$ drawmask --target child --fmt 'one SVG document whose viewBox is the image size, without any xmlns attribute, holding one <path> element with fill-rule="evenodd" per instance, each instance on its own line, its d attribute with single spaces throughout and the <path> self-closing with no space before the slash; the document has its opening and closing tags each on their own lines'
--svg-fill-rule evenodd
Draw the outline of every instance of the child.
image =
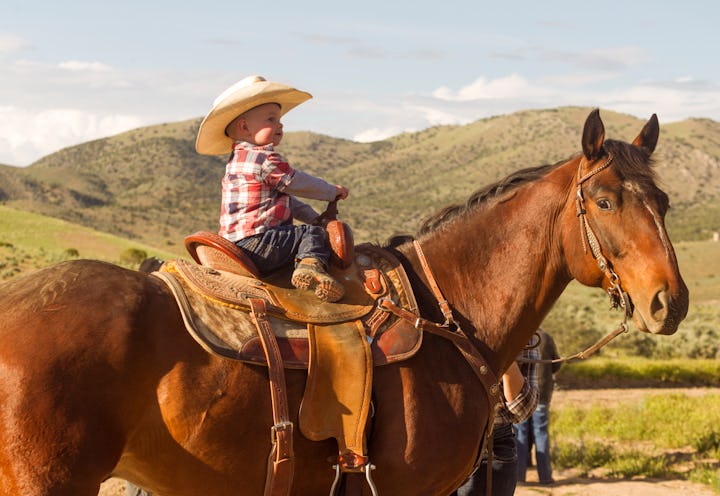
<svg viewBox="0 0 720 496">
<path fill-rule="evenodd" d="M 248 255 L 262 275 L 295 261 L 296 266 L 291 281 L 296 288 L 313 290 L 322 301 L 335 302 L 344 296 L 344 287 L 327 273 L 330 251 L 324 227 L 311 224 L 318 219 L 318 213 L 310 206 L 300 201 L 297 197 L 329 201 L 348 198 L 348 189 L 339 185 L 333 185 L 295 169 L 273 148 L 280 144 L 283 135 L 282 116 L 296 106 L 311 98 L 310 94 L 279 83 L 267 81 L 259 76 L 250 76 L 240 81 L 223 92 L 214 102 L 213 107 L 200 125 L 195 148 L 200 154 L 215 155 L 231 152 L 222 183 L 222 202 L 219 234 L 233 242 Z M 293 225 L 294 218 L 306 224 Z"/>
</svg>

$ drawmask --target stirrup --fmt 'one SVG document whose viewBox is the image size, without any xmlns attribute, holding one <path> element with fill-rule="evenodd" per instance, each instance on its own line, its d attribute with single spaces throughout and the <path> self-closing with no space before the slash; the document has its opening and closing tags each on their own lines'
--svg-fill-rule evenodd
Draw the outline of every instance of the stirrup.
<svg viewBox="0 0 720 496">
<path fill-rule="evenodd" d="M 368 461 L 365 465 L 362 466 L 361 471 L 365 473 L 365 477 L 372 494 L 372 496 L 379 496 L 374 482 L 371 475 L 371 471 L 375 469 L 376 467 Z M 330 490 L 329 496 L 336 496 L 336 492 L 341 478 L 342 471 L 339 463 L 332 466 L 336 471 L 334 480 Z"/>
</svg>

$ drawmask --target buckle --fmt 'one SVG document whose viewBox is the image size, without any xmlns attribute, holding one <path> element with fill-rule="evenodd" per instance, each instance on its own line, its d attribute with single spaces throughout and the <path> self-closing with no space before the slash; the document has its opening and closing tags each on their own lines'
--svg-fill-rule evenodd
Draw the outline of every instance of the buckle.
<svg viewBox="0 0 720 496">
<path fill-rule="evenodd" d="M 293 427 L 293 423 L 290 421 L 284 421 L 271 426 L 271 442 L 273 445 L 277 444 L 277 435 L 279 431 L 284 431 L 288 430 L 292 431 Z"/>
</svg>

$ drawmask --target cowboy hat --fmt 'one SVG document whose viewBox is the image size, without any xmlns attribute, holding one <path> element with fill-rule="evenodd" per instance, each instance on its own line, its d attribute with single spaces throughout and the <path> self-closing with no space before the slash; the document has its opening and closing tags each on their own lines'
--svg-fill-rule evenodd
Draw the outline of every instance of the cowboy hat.
<svg viewBox="0 0 720 496">
<path fill-rule="evenodd" d="M 234 84 L 219 95 L 213 103 L 213 107 L 201 123 L 196 140 L 196 149 L 198 153 L 209 155 L 218 155 L 227 153 L 232 150 L 233 139 L 226 134 L 226 128 L 236 117 L 253 108 L 268 103 L 275 103 L 281 106 L 281 115 L 313 97 L 308 93 L 280 83 L 268 81 L 260 76 L 249 76 Z"/>
</svg>

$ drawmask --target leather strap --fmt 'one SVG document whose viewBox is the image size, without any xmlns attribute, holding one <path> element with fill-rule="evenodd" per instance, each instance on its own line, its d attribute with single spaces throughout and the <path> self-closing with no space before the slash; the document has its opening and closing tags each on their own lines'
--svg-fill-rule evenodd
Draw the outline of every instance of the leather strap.
<svg viewBox="0 0 720 496">
<path fill-rule="evenodd" d="M 452 311 L 447 300 L 444 297 L 442 293 L 431 269 L 427 261 L 419 243 L 417 240 L 413 240 L 413 244 L 417 254 L 424 273 L 428 281 L 430 288 L 434 295 L 445 318 L 445 323 L 448 324 L 453 322 Z"/>
<path fill-rule="evenodd" d="M 380 307 L 407 321 L 412 322 L 417 329 L 437 335 L 451 341 L 461 353 L 483 385 L 490 401 L 491 411 L 495 411 L 495 405 L 499 404 L 501 400 L 499 393 L 499 380 L 497 376 L 481 354 L 472 344 L 461 328 L 457 327 L 457 331 L 451 331 L 448 326 L 434 323 L 419 317 L 411 312 L 400 307 L 388 298 L 380 298 L 378 302 Z"/>
<path fill-rule="evenodd" d="M 274 424 L 271 428 L 271 437 L 272 447 L 269 457 L 264 496 L 289 496 L 292 487 L 294 468 L 293 437 L 293 424 L 289 418 L 287 390 L 282 359 L 276 338 L 267 317 L 265 301 L 260 299 L 249 298 L 252 316 L 255 322 L 267 361 L 270 386 L 273 418 Z"/>
</svg>

